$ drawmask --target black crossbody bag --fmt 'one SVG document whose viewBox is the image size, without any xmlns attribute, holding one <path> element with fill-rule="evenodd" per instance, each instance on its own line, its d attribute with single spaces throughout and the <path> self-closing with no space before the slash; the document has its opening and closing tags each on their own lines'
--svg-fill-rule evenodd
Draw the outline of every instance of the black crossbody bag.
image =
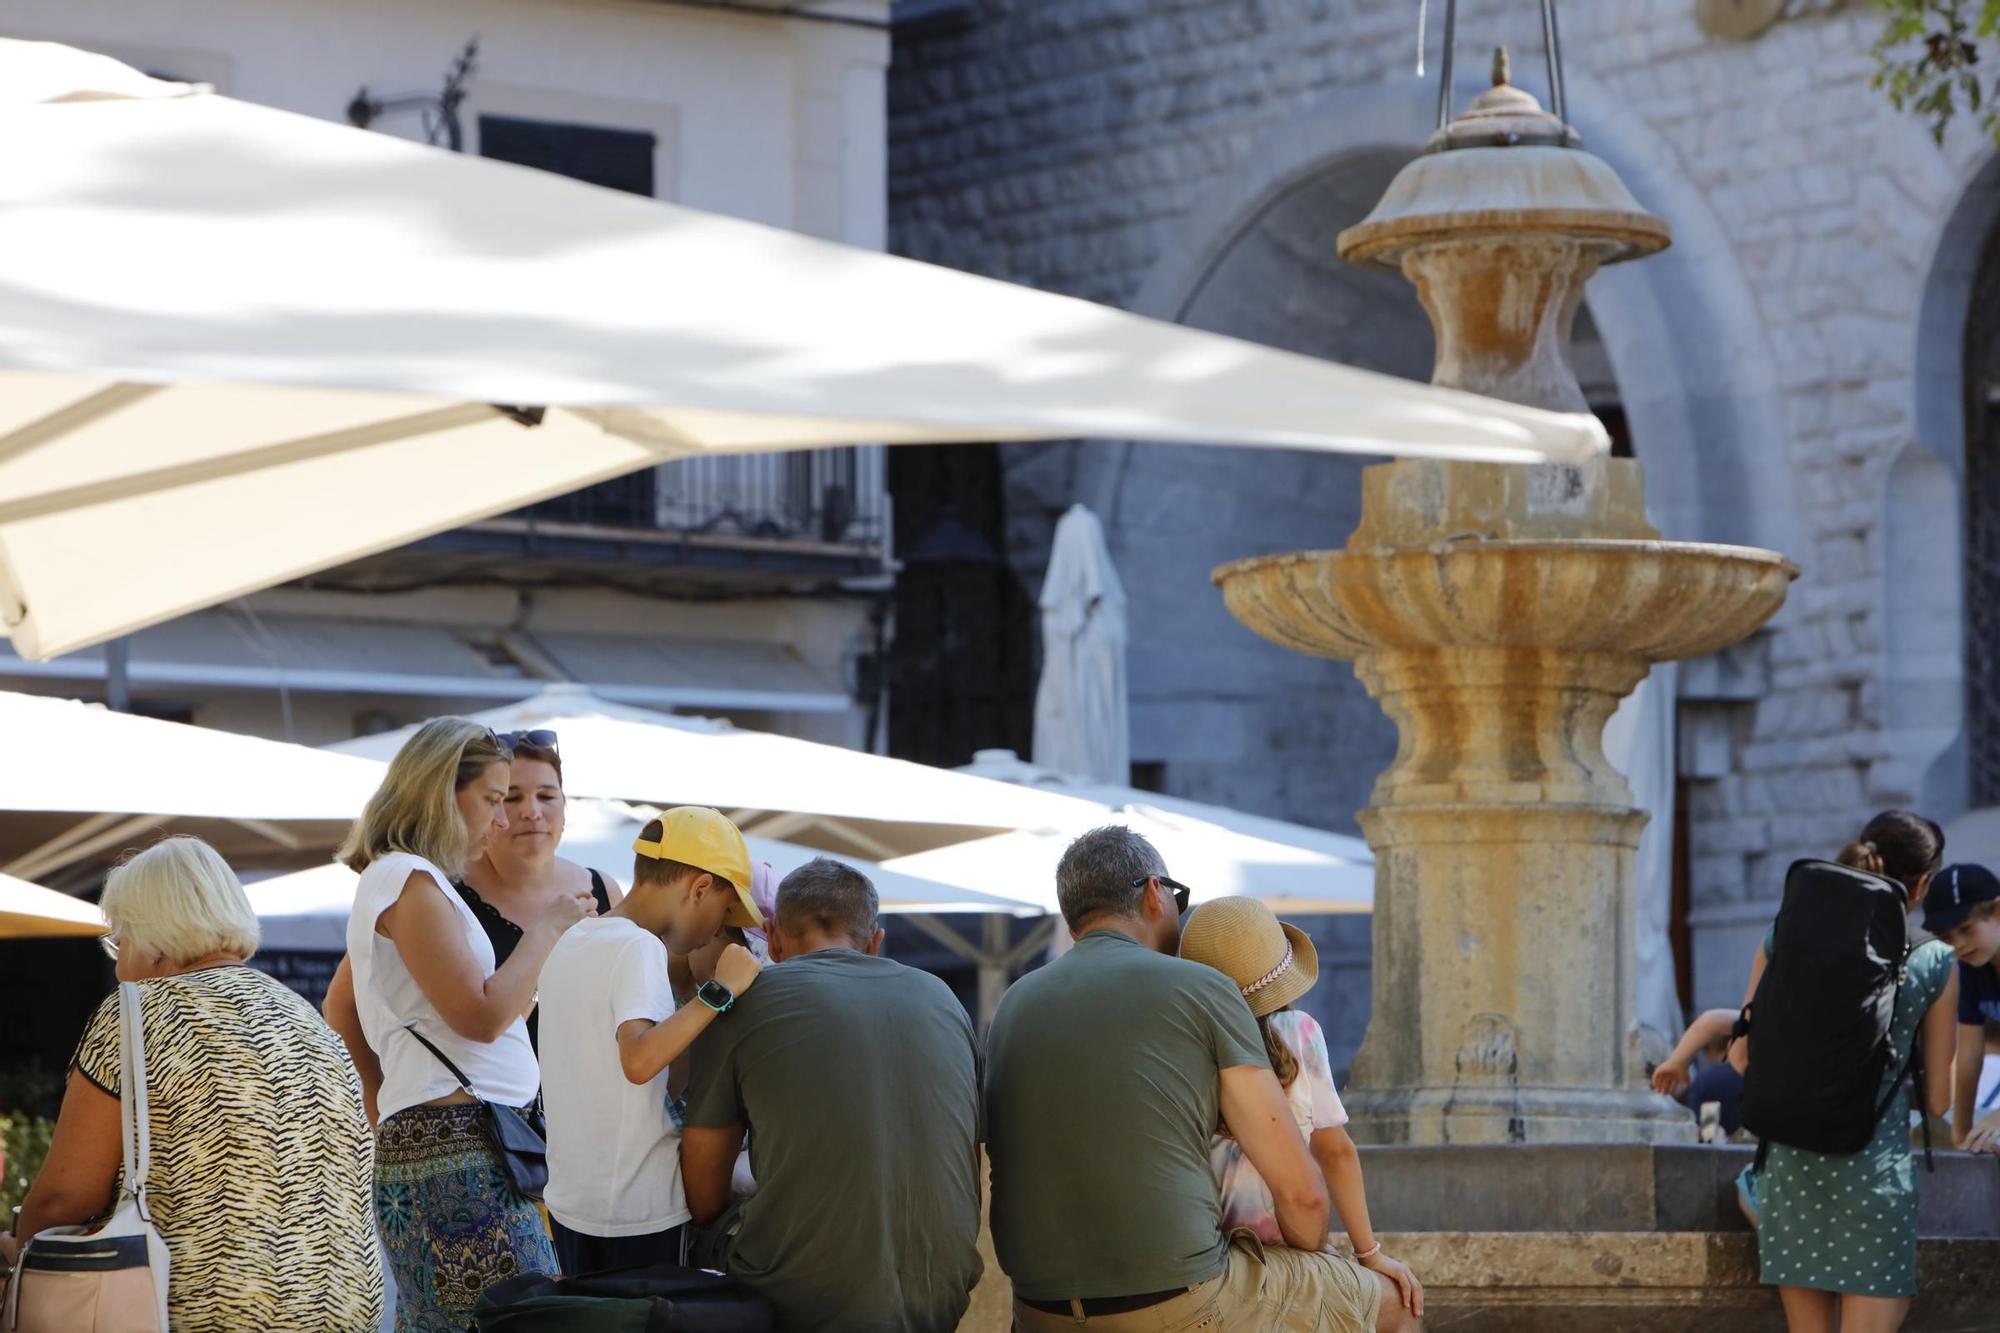
<svg viewBox="0 0 2000 1333">
<path fill-rule="evenodd" d="M 437 1058 L 481 1108 L 486 1129 L 499 1155 L 511 1183 L 517 1192 L 532 1200 L 541 1200 L 548 1180 L 546 1132 L 539 1094 L 530 1108 L 514 1108 L 480 1098 L 457 1066 L 437 1047 L 409 1024 L 404 1028 Z"/>
</svg>

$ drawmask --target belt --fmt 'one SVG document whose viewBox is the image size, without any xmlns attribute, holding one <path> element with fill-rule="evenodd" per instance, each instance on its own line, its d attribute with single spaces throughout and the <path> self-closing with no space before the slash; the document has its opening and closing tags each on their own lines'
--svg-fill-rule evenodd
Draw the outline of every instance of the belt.
<svg viewBox="0 0 2000 1333">
<path fill-rule="evenodd" d="M 1106 1316 L 1127 1313 L 1152 1307 L 1187 1294 L 1193 1288 L 1182 1287 L 1163 1291 L 1125 1296 L 1050 1301 L 1022 1299 L 1022 1303 L 1041 1312 L 1055 1314 L 1080 1314 L 1086 1317 Z"/>
</svg>

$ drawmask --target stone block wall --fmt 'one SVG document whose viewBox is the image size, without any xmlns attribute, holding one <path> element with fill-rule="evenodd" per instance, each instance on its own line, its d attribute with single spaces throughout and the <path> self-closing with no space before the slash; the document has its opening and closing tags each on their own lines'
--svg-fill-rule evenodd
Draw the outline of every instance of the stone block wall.
<svg viewBox="0 0 2000 1333">
<path fill-rule="evenodd" d="M 1915 637 L 1898 609 L 1921 605 L 1926 660 L 1957 646 L 1957 567 L 1917 561 L 1922 586 L 1885 577 L 1898 543 L 1933 546 L 1954 535 L 1961 438 L 1923 422 L 1959 418 L 1928 410 L 1952 385 L 1926 375 L 1924 340 L 1949 344 L 1950 325 L 1924 330 L 1948 225 L 1990 154 L 1969 130 L 1940 148 L 1868 86 L 1879 13 L 1861 4 L 1786 20 L 1752 43 L 1722 44 L 1699 31 L 1692 0 L 1620 0 L 1562 6 L 1571 116 L 1592 146 L 1615 139 L 1618 165 L 1643 202 L 1675 223 L 1679 255 L 1713 298 L 1660 304 L 1650 325 L 1620 317 L 1628 276 L 1592 303 L 1625 398 L 1692 405 L 1685 447 L 1634 416 L 1635 448 L 1669 506 L 1666 535 L 1780 544 L 1804 569 L 1789 608 L 1755 651 L 1754 685 L 1703 693 L 1704 672 L 1688 673 L 1703 757 L 1688 767 L 1698 1004 L 1733 1003 L 1790 859 L 1831 853 L 1874 808 L 1910 802 L 1949 819 L 1965 799 L 1948 748 L 1959 722 L 1952 672 L 1908 661 Z M 1399 97 L 1416 111 L 1387 147 L 1406 154 L 1427 131 L 1439 40 L 1433 28 L 1426 84 L 1414 78 L 1416 4 L 1408 0 L 977 0 L 898 32 L 891 78 L 891 247 L 907 255 L 1421 377 L 1429 358 L 1413 297 L 1334 274 L 1333 235 L 1379 194 L 1381 164 L 1330 142 L 1325 172 L 1272 182 L 1267 213 L 1233 223 L 1255 243 L 1197 257 L 1216 198 L 1303 125 L 1341 133 L 1338 108 Z M 1098 445 L 1008 449 L 1011 556 L 1035 580 L 1055 515 L 1075 499 L 1104 508 L 1134 609 L 1134 758 L 1163 761 L 1169 789 L 1346 830 L 1394 743 L 1343 665 L 1287 657 L 1228 622 L 1205 580 L 1206 565 L 1230 556 L 1343 541 L 1356 513 L 1355 464 L 1345 460 Z M 1538 7 L 1508 0 L 1466 0 L 1460 11 L 1460 74 L 1479 74 L 1494 43 L 1510 45 L 1520 83 L 1542 92 Z M 1658 366 L 1675 357 L 1718 360 L 1738 383 L 1724 408 L 1708 402 L 1705 370 L 1671 382 Z M 1910 458 L 1923 455 L 1925 490 L 1901 491 Z"/>
</svg>

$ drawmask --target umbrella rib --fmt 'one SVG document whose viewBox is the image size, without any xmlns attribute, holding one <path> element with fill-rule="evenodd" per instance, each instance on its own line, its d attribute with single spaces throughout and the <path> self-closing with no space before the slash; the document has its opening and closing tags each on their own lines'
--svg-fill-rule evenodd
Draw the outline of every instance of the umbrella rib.
<svg viewBox="0 0 2000 1333">
<path fill-rule="evenodd" d="M 1004 965 L 1010 973 L 1037 953 L 1047 948 L 1054 938 L 1056 917 L 1044 917 L 1031 931 L 1027 937 L 1004 956 Z"/>
<path fill-rule="evenodd" d="M 0 439 L 0 464 L 74 432 L 161 391 L 164 386 L 132 383 L 115 383 L 84 396 L 9 433 Z"/>
<path fill-rule="evenodd" d="M 261 819 L 237 817 L 227 821 L 288 851 L 298 852 L 304 849 L 305 845 L 303 841 L 276 822 Z"/>
<path fill-rule="evenodd" d="M 998 959 L 990 957 L 936 917 L 929 913 L 902 913 L 902 919 L 911 924 L 938 943 L 965 960 L 981 966 L 997 964 Z"/>
<path fill-rule="evenodd" d="M 498 411 L 490 405 L 468 403 L 213 457 L 0 503 L 0 524 L 18 522 L 235 476 L 252 473 L 487 421 Z"/>
<path fill-rule="evenodd" d="M 147 815 L 129 819 L 77 844 L 53 851 L 46 845 L 12 863 L 4 872 L 25 879 L 39 879 L 99 853 L 129 838 L 168 823 L 171 816 Z"/>
<path fill-rule="evenodd" d="M 81 819 L 11 862 L 0 866 L 0 874 L 26 879 L 33 878 L 22 870 L 38 859 L 59 851 L 104 831 L 127 817 L 118 813 L 97 813 Z"/>
</svg>

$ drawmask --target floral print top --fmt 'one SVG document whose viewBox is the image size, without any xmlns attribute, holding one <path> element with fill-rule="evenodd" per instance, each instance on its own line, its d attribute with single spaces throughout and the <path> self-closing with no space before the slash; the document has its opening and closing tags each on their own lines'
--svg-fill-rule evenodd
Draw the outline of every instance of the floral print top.
<svg viewBox="0 0 2000 1333">
<path fill-rule="evenodd" d="M 1287 1009 L 1268 1018 L 1273 1033 L 1298 1061 L 1298 1074 L 1286 1091 L 1287 1101 L 1303 1136 L 1309 1141 L 1314 1130 L 1344 1126 L 1349 1118 L 1336 1092 L 1322 1029 L 1310 1015 Z M 1220 1189 L 1225 1234 L 1247 1228 L 1268 1245 L 1284 1245 L 1271 1192 L 1234 1138 L 1220 1133 L 1212 1140 L 1210 1161 Z"/>
</svg>

